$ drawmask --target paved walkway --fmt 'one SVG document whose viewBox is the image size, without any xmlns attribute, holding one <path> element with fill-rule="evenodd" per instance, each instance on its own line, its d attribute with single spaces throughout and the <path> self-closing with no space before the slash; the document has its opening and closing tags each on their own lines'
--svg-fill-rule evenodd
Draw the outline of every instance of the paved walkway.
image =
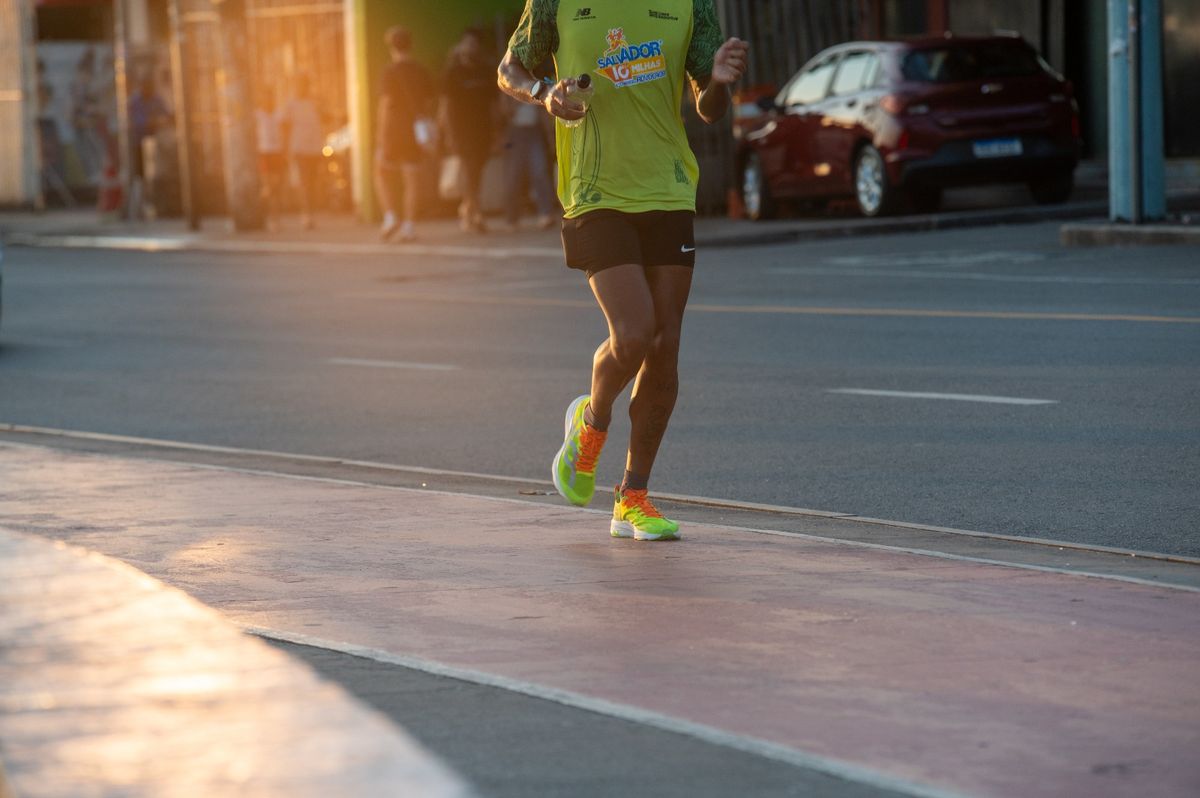
<svg viewBox="0 0 1200 798">
<path fill-rule="evenodd" d="M 228 619 L 282 639 L 302 640 L 471 678 L 691 733 L 915 795 L 1067 797 L 1195 795 L 1200 787 L 1200 686 L 1200 592 L 871 549 L 859 545 L 768 535 L 738 528 L 693 524 L 678 544 L 645 544 L 608 538 L 605 513 L 489 498 L 0 444 L 0 524 L 76 543 L 118 557 L 219 609 Z"/>
<path fill-rule="evenodd" d="M 362 254 L 399 251 L 438 256 L 504 258 L 540 256 L 562 258 L 558 229 L 536 230 L 529 218 L 518 232 L 493 220 L 489 235 L 463 234 L 454 221 L 441 218 L 418 224 L 419 240 L 413 244 L 383 244 L 378 239 L 378 227 L 362 223 L 349 214 L 318 216 L 316 230 L 303 231 L 297 217 L 285 217 L 278 232 L 232 233 L 227 218 L 205 218 L 200 231 L 190 231 L 183 220 L 121 221 L 99 215 L 93 208 L 41 212 L 0 212 L 0 238 L 13 244 L 161 250 L 194 249 L 213 251 Z M 948 190 L 940 213 L 862 219 L 848 202 L 835 203 L 830 210 L 761 222 L 717 217 L 700 217 L 695 228 L 700 247 L 751 245 L 833 237 L 1088 218 L 1102 219 L 1108 216 L 1106 163 L 1084 162 L 1076 172 L 1076 193 L 1070 204 L 1035 206 L 1023 185 L 1000 185 Z M 1167 181 L 1169 206 L 1175 211 L 1200 209 L 1200 161 L 1172 160 Z"/>
<path fill-rule="evenodd" d="M 457 798 L 470 794 L 464 784 L 390 723 L 278 651 L 250 637 L 185 595 L 110 559 L 0 528 L 0 771 L 7 771 L 9 788 L 18 798 L 79 798 L 90 796 L 209 798 L 213 796 L 433 796 Z"/>
</svg>

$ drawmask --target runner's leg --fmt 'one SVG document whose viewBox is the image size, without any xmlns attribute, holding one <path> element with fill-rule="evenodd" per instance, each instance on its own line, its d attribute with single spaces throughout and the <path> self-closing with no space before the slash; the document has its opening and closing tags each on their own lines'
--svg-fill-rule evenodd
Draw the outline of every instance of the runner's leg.
<svg viewBox="0 0 1200 798">
<path fill-rule="evenodd" d="M 676 402 L 678 391 L 678 359 L 682 321 L 690 290 L 693 269 L 685 266 L 655 266 L 645 269 L 646 279 L 652 299 L 654 324 L 653 335 L 635 382 L 629 410 L 632 428 L 626 470 L 648 478 Z"/>
<path fill-rule="evenodd" d="M 655 330 L 655 305 L 644 268 L 636 264 L 627 264 L 601 270 L 590 278 L 590 284 L 608 323 L 609 335 L 594 354 L 590 405 L 597 421 L 606 426 L 611 417 L 613 404 L 617 397 L 641 369 L 651 346 Z"/>
</svg>

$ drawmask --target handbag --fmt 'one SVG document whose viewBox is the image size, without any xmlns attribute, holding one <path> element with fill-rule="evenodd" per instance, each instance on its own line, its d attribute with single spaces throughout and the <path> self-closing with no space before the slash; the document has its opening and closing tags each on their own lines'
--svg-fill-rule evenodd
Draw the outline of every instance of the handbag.
<svg viewBox="0 0 1200 798">
<path fill-rule="evenodd" d="M 446 201 L 456 201 L 462 198 L 461 184 L 462 166 L 461 158 L 456 155 L 449 155 L 442 160 L 438 184 L 439 197 Z"/>
<path fill-rule="evenodd" d="M 435 121 L 428 117 L 419 116 L 414 120 L 413 129 L 414 137 L 419 147 L 427 154 L 432 154 L 436 151 L 437 143 L 437 126 Z"/>
</svg>

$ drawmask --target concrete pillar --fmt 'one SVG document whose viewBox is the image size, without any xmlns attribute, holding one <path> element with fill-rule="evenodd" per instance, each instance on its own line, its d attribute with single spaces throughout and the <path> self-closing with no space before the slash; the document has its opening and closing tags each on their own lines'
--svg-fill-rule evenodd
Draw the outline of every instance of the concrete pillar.
<svg viewBox="0 0 1200 798">
<path fill-rule="evenodd" d="M 228 211 L 236 231 L 251 231 L 264 229 L 264 217 L 260 194 L 256 152 L 257 147 L 252 98 L 249 85 L 248 38 L 245 0 L 212 0 L 220 21 L 218 41 L 220 67 L 217 76 L 220 110 L 226 192 Z"/>
<path fill-rule="evenodd" d="M 42 202 L 39 143 L 36 121 L 38 98 L 34 36 L 33 4 L 21 0 L 0 0 L 0 205 L 42 207 Z"/>
<path fill-rule="evenodd" d="M 348 115 L 351 135 L 351 178 L 354 206 L 359 217 L 367 221 L 374 220 L 378 212 L 373 179 L 373 138 L 371 121 L 375 118 L 372 107 L 367 18 L 367 0 L 344 0 L 344 25 Z"/>
</svg>

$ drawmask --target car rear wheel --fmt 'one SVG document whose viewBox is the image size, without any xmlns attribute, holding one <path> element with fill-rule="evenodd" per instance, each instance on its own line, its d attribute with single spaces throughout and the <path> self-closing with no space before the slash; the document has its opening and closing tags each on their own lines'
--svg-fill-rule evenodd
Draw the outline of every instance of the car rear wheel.
<svg viewBox="0 0 1200 798">
<path fill-rule="evenodd" d="M 776 210 L 775 204 L 770 194 L 760 160 L 757 154 L 751 153 L 744 164 L 742 174 L 742 196 L 746 217 L 755 221 L 772 218 L 775 214 Z"/>
<path fill-rule="evenodd" d="M 877 149 L 868 145 L 863 147 L 856 158 L 854 170 L 855 197 L 859 210 L 864 216 L 871 217 L 883 215 L 890 212 L 894 203 L 894 190 L 889 184 L 883 158 Z"/>
<path fill-rule="evenodd" d="M 1066 174 L 1031 182 L 1029 188 L 1036 203 L 1043 205 L 1064 203 L 1069 199 L 1073 191 L 1073 174 Z"/>
</svg>

